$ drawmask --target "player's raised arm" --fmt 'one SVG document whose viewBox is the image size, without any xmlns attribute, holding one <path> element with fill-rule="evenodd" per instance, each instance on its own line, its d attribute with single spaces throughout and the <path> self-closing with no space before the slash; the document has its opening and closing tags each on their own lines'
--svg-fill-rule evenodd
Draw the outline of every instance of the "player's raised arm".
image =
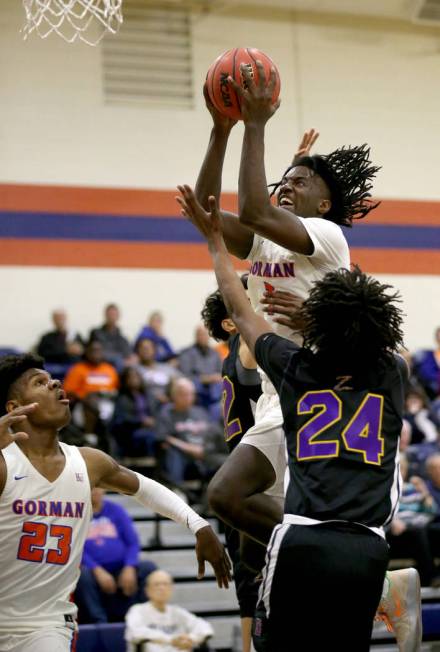
<svg viewBox="0 0 440 652">
<path fill-rule="evenodd" d="M 197 200 L 190 186 L 178 186 L 182 196 L 177 198 L 182 207 L 183 212 L 198 224 L 200 229 L 207 240 L 209 249 L 213 259 L 215 271 L 218 283 L 228 314 L 240 332 L 250 351 L 254 356 L 255 343 L 260 335 L 271 331 L 270 327 L 264 318 L 256 315 L 249 301 L 240 279 L 234 269 L 222 235 L 222 224 L 215 197 L 209 197 L 210 212 L 206 211 Z"/>
<path fill-rule="evenodd" d="M 0 496 L 3 490 L 6 480 L 6 467 L 1 450 L 16 441 L 28 439 L 28 434 L 25 432 L 11 432 L 10 426 L 26 420 L 26 415 L 34 411 L 38 404 L 36 403 L 32 403 L 14 409 L 0 418 Z"/>
<path fill-rule="evenodd" d="M 230 571 L 231 565 L 224 548 L 207 521 L 202 518 L 174 493 L 159 483 L 121 466 L 113 459 L 101 451 L 89 448 L 82 448 L 81 451 L 86 462 L 91 485 L 133 496 L 136 500 L 146 507 L 189 528 L 196 537 L 196 552 L 198 563 L 198 578 L 201 579 L 204 575 L 206 561 L 212 564 L 216 577 L 218 586 L 227 588 L 231 577 Z"/>
<path fill-rule="evenodd" d="M 211 101 L 205 83 L 204 90 L 205 103 L 213 119 L 213 125 L 208 146 L 195 187 L 195 195 L 202 206 L 208 210 L 208 196 L 215 196 L 219 204 L 220 202 L 222 173 L 225 155 L 230 132 L 236 121 L 222 115 L 214 106 Z M 226 244 L 231 253 L 240 258 L 246 258 L 252 246 L 253 238 L 253 233 L 239 222 L 237 214 L 222 211 L 221 216 Z"/>
<path fill-rule="evenodd" d="M 313 243 L 301 221 L 293 212 L 281 206 L 273 206 L 268 191 L 264 160 L 264 145 L 265 125 L 278 108 L 279 102 L 273 104 L 272 99 L 276 78 L 274 68 L 268 81 L 261 62 L 257 62 L 259 80 L 257 85 L 243 65 L 241 72 L 246 81 L 246 89 L 230 78 L 228 79 L 241 99 L 241 106 L 245 129 L 242 148 L 239 181 L 239 217 L 240 223 L 262 236 L 292 251 L 308 255 L 313 253 Z"/>
</svg>

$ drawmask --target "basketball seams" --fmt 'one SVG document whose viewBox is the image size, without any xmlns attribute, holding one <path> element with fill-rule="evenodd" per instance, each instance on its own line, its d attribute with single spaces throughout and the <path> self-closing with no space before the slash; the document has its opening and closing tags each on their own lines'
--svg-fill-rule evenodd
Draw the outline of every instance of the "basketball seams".
<svg viewBox="0 0 440 652">
<path fill-rule="evenodd" d="M 233 59 L 233 67 L 232 65 L 233 77 L 234 81 L 238 81 L 236 79 L 236 62 L 237 52 L 239 48 L 235 48 L 234 50 Z M 234 88 L 231 88 L 234 94 L 237 108 L 241 116 L 241 106 L 240 99 L 238 94 L 235 90 Z"/>
</svg>

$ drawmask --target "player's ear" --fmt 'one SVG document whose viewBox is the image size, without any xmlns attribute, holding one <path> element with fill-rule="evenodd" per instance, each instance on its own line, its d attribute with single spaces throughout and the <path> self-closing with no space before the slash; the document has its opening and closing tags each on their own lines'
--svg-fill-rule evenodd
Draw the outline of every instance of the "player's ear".
<svg viewBox="0 0 440 652">
<path fill-rule="evenodd" d="M 13 410 L 19 407 L 20 405 L 17 400 L 13 399 L 9 400 L 8 400 L 5 407 L 6 407 L 6 411 L 8 414 Z"/>
<path fill-rule="evenodd" d="M 230 334 L 236 333 L 237 329 L 233 321 L 230 318 L 226 318 L 222 320 L 221 325 L 223 329 L 223 330 Z"/>
<path fill-rule="evenodd" d="M 329 199 L 322 199 L 318 205 L 318 212 L 320 215 L 324 215 L 330 211 L 331 207 L 331 200 Z"/>
</svg>

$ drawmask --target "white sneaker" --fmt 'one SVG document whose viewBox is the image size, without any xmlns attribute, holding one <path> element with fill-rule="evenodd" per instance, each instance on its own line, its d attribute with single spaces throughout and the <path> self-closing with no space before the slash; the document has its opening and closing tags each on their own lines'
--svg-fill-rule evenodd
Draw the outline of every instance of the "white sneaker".
<svg viewBox="0 0 440 652">
<path fill-rule="evenodd" d="M 389 583 L 389 589 L 387 595 L 381 599 L 378 609 L 376 618 L 385 622 L 389 631 L 394 632 L 398 646 L 400 652 L 420 652 L 422 640 L 421 599 L 420 580 L 418 571 L 412 568 L 386 572 Z"/>
</svg>

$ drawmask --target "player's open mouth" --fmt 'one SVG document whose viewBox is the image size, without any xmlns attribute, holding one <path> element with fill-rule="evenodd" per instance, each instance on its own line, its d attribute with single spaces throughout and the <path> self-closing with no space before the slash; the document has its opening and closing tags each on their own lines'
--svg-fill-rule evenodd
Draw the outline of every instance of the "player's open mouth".
<svg viewBox="0 0 440 652">
<path fill-rule="evenodd" d="M 292 200 L 285 196 L 279 200 L 279 205 L 282 206 L 292 206 L 294 205 Z"/>
<path fill-rule="evenodd" d="M 60 389 L 57 396 L 58 401 L 65 405 L 69 405 L 70 401 L 66 396 L 66 394 L 64 390 Z"/>
</svg>

